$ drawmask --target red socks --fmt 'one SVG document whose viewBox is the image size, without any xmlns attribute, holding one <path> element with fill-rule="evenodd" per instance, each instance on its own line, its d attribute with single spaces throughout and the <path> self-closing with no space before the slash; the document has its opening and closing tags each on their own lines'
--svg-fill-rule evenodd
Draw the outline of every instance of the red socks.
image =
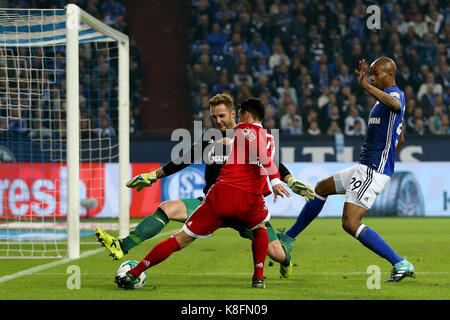
<svg viewBox="0 0 450 320">
<path fill-rule="evenodd" d="M 137 266 L 128 272 L 133 273 L 138 277 L 144 271 L 149 268 L 163 261 L 169 257 L 173 252 L 180 250 L 180 246 L 179 246 L 178 242 L 174 236 L 172 236 L 167 239 L 157 244 L 138 264 Z"/>
<path fill-rule="evenodd" d="M 263 228 L 258 228 L 260 229 L 253 230 L 252 247 L 254 266 L 254 273 L 252 279 L 253 280 L 257 278 L 264 280 L 264 275 L 263 277 L 264 269 L 264 265 L 268 249 L 269 241 L 269 237 L 267 231 L 267 229 Z"/>
<path fill-rule="evenodd" d="M 139 262 L 137 266 L 129 271 L 137 277 L 143 272 L 149 268 L 152 267 L 165 260 L 173 253 L 181 249 L 175 237 L 172 236 L 167 239 L 159 243 Z M 259 229 L 253 230 L 252 247 L 254 266 L 254 273 L 252 279 L 259 278 L 264 281 L 264 266 L 269 244 L 269 237 L 266 228 L 261 228 Z"/>
</svg>

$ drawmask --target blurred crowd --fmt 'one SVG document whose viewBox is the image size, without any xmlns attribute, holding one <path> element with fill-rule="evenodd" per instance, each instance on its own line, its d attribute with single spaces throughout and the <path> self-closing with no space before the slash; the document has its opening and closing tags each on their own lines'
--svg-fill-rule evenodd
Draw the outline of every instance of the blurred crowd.
<svg viewBox="0 0 450 320">
<path fill-rule="evenodd" d="M 66 90 L 65 75 L 65 46 L 48 47 L 0 48 L 2 55 L 11 57 L 0 61 L 0 93 L 3 104 L 0 117 L 0 129 L 27 134 L 31 136 L 54 138 L 65 134 L 65 123 L 64 107 Z M 98 42 L 96 43 L 81 43 L 79 52 L 80 104 L 80 127 L 82 139 L 87 139 L 117 136 L 118 116 L 117 112 L 118 96 L 117 88 L 118 60 L 117 43 Z M 129 36 L 126 10 L 123 0 L 75 0 L 70 1 L 104 23 Z M 135 39 L 130 35 L 130 134 L 137 134 L 139 130 L 137 118 L 139 117 L 142 88 L 142 69 L 140 48 Z M 9 8 L 32 9 L 63 9 L 68 1 L 64 0 L 9 0 Z M 39 83 L 32 79 L 44 79 Z M 14 63 L 22 68 L 10 65 Z"/>
<path fill-rule="evenodd" d="M 202 121 L 205 128 L 211 127 L 208 102 L 209 98 L 218 93 L 226 92 L 234 97 L 236 105 L 242 100 L 251 96 L 261 98 L 266 106 L 266 116 L 264 126 L 268 128 L 279 128 L 281 133 L 287 135 L 332 135 L 339 132 L 349 135 L 365 135 L 369 113 L 376 100 L 360 88 L 354 71 L 362 57 L 370 63 L 382 55 L 393 58 L 397 65 L 397 85 L 405 92 L 406 104 L 404 123 L 407 134 L 426 135 L 449 135 L 450 95 L 450 2 L 437 0 L 387 0 L 379 3 L 380 25 L 376 28 L 368 28 L 367 21 L 375 11 L 367 10 L 369 6 L 378 3 L 374 1 L 349 0 L 192 0 L 190 55 L 188 65 L 188 72 L 194 108 L 193 119 Z"/>
</svg>

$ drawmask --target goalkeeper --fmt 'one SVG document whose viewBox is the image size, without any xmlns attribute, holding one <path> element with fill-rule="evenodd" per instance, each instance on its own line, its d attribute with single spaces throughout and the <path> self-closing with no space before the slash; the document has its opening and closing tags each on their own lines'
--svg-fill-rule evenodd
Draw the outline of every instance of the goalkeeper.
<svg viewBox="0 0 450 320">
<path fill-rule="evenodd" d="M 128 236 L 122 239 L 112 237 L 100 228 L 96 229 L 96 235 L 99 241 L 110 251 L 110 255 L 119 260 L 134 247 L 160 233 L 170 220 L 184 223 L 202 202 L 203 198 L 199 198 L 185 199 L 162 202 L 154 213 L 146 217 L 132 230 Z M 225 138 L 220 141 L 203 141 L 203 136 L 200 142 L 202 146 L 201 155 L 208 154 L 205 171 L 205 180 L 206 184 L 203 190 L 205 195 L 216 181 L 222 167 L 228 158 L 223 151 L 220 155 L 215 154 L 220 149 L 225 150 L 229 141 Z M 236 125 L 235 118 L 236 114 L 232 98 L 225 94 L 218 94 L 209 100 L 211 116 L 216 128 L 220 130 L 224 137 L 227 129 L 234 129 Z M 127 182 L 127 187 L 141 191 L 144 187 L 149 187 L 159 179 L 173 174 L 185 168 L 195 161 L 193 150 L 195 143 L 189 151 L 183 157 L 190 154 L 190 161 L 171 161 L 158 170 L 148 173 L 143 173 L 134 177 Z M 292 270 L 290 250 L 280 242 L 274 229 L 268 221 L 266 225 L 269 236 L 268 256 L 273 260 L 280 263 L 280 273 L 282 278 L 288 278 Z M 282 180 L 291 188 L 293 192 L 305 197 L 307 201 L 313 199 L 315 195 L 314 190 L 309 186 L 294 178 L 286 167 L 280 163 L 279 170 Z M 242 237 L 251 239 L 253 232 L 229 225 L 239 232 Z"/>
</svg>

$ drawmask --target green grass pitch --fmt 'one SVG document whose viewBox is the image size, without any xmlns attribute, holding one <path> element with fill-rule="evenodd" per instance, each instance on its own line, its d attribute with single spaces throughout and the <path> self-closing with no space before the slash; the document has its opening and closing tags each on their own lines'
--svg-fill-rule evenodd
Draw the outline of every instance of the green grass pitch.
<svg viewBox="0 0 450 320">
<path fill-rule="evenodd" d="M 290 279 L 279 279 L 279 264 L 270 265 L 267 258 L 265 271 L 266 290 L 250 289 L 252 272 L 251 241 L 239 237 L 238 233 L 230 229 L 220 229 L 210 239 L 199 239 L 187 248 L 173 254 L 169 259 L 149 270 L 147 282 L 143 288 L 135 290 L 121 290 L 113 283 L 115 272 L 120 263 L 111 259 L 104 248 L 95 243 L 82 246 L 82 258 L 78 260 L 48 259 L 0 259 L 0 299 L 17 300 L 142 300 L 147 299 L 170 300 L 375 300 L 446 300 L 450 299 L 450 218 L 374 218 L 366 217 L 363 222 L 377 231 L 401 256 L 405 256 L 415 265 L 416 279 L 407 278 L 400 283 L 385 283 L 391 270 L 390 264 L 370 251 L 342 230 L 340 218 L 323 218 L 315 220 L 300 236 L 295 243 L 292 256 L 295 266 Z M 125 256 L 126 260 L 141 260 L 155 244 L 181 228 L 181 223 L 171 222 L 158 237 L 143 243 Z M 372 274 L 367 272 L 368 266 L 379 266 L 381 273 L 380 288 L 369 289 L 367 283 Z M 295 219 L 275 218 L 271 222 L 276 227 L 289 227 Z M 80 288 L 69 289 L 74 284 L 71 272 L 74 268 L 80 271 Z M 95 241 L 94 235 L 86 241 Z"/>
</svg>

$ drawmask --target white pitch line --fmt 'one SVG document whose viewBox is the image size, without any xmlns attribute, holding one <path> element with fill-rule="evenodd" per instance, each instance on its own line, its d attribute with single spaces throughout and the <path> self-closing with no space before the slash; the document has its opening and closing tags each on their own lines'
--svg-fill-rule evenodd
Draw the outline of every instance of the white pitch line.
<svg viewBox="0 0 450 320">
<path fill-rule="evenodd" d="M 209 276 L 232 275 L 248 275 L 253 273 L 251 272 L 220 272 L 222 273 L 216 272 L 205 272 L 203 273 L 185 273 L 191 276 Z M 362 274 L 367 275 L 370 273 L 364 272 L 299 272 L 298 275 L 357 275 Z M 428 274 L 449 274 L 450 272 L 415 272 L 415 274 L 419 274 L 423 275 Z M 177 273 L 166 273 L 162 272 L 162 273 L 158 272 L 158 275 L 168 276 L 175 275 L 180 275 Z M 382 274 L 390 274 L 390 272 L 379 272 Z M 292 271 L 295 272 L 295 270 Z"/>
<path fill-rule="evenodd" d="M 206 272 L 202 273 L 187 273 L 191 276 L 232 276 L 243 275 L 247 276 L 252 274 L 252 272 Z M 362 274 L 366 275 L 369 273 L 363 272 L 301 272 L 297 275 L 338 275 L 336 276 L 345 275 L 358 275 Z M 449 274 L 450 272 L 415 272 L 416 275 L 426 275 L 445 274 Z M 54 276 L 63 275 L 67 273 L 35 273 L 35 275 L 40 276 Z M 160 276 L 178 276 L 181 274 L 179 273 L 156 272 Z M 92 273 L 86 272 L 82 275 L 101 275 L 99 276 L 111 275 L 111 273 Z M 382 274 L 390 274 L 390 272 L 379 272 Z"/>
<path fill-rule="evenodd" d="M 34 273 L 60 265 L 68 263 L 72 261 L 75 261 L 79 259 L 67 258 L 63 258 L 63 259 L 49 263 L 30 268 L 16 273 L 0 277 L 0 283 L 15 279 L 19 277 L 30 275 Z M 98 253 L 104 252 L 105 248 L 104 247 L 93 250 L 86 251 L 80 254 L 80 259 L 85 258 Z M 162 233 L 161 233 L 154 237 L 153 239 L 164 236 L 170 234 L 172 234 L 180 229 L 176 229 Z"/>
<path fill-rule="evenodd" d="M 9 275 L 4 276 L 0 278 L 0 283 L 15 279 L 16 278 L 23 276 L 30 275 L 37 272 L 50 268 L 63 264 L 73 261 L 78 259 L 68 258 L 64 258 L 64 259 L 41 265 L 28 269 Z M 83 258 L 87 257 L 105 250 L 103 249 L 105 248 L 98 248 L 98 249 L 87 251 L 80 254 L 80 259 Z"/>
</svg>

